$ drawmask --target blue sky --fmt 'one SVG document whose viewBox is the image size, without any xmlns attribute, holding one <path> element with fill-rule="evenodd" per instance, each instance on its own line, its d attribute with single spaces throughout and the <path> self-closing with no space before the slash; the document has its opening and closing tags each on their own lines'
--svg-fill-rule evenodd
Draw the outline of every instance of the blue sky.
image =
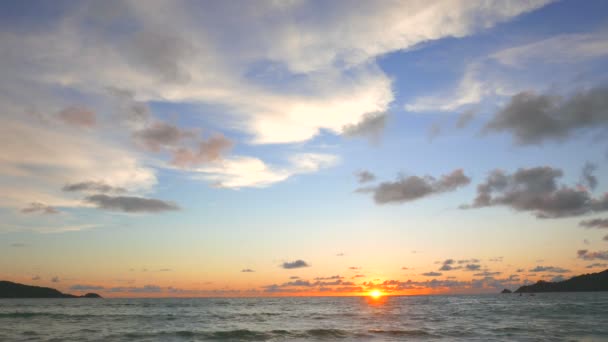
<svg viewBox="0 0 608 342">
<path fill-rule="evenodd" d="M 381 288 L 388 292 L 472 292 L 579 273 L 606 266 L 603 213 L 608 207 L 606 180 L 608 106 L 605 99 L 608 64 L 607 3 L 603 1 L 536 1 L 340 2 L 289 1 L 230 4 L 219 2 L 6 2 L 0 5 L 0 101 L 1 115 L 0 201 L 1 275 L 14 280 L 43 282 L 68 289 L 89 283 L 109 289 L 127 284 L 134 289 L 147 285 L 185 289 L 185 294 L 259 294 L 273 286 L 273 293 L 316 293 L 321 285 L 300 288 L 286 284 L 293 271 L 304 279 L 338 274 L 346 280 L 332 288 L 337 293 L 360 293 L 389 280 L 420 282 L 417 288 Z M 429 285 L 426 274 L 446 260 L 469 260 L 487 273 L 474 274 L 460 267 L 437 276 L 442 285 Z M 281 268 L 282 263 L 302 259 L 310 266 L 296 270 Z M 361 276 L 348 285 L 349 267 L 361 267 Z M 559 267 L 558 271 L 522 272 L 539 265 Z M 600 219 L 588 230 L 579 222 Z M 369 175 L 369 181 L 359 182 L 361 171 Z M 492 199 L 482 201 L 484 185 Z M 91 263 L 99 266 L 99 272 L 89 270 Z"/>
</svg>

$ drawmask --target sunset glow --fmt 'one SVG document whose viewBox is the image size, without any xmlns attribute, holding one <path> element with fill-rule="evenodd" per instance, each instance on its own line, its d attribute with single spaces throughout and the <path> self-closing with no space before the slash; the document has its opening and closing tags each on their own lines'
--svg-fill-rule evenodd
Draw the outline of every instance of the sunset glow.
<svg viewBox="0 0 608 342">
<path fill-rule="evenodd" d="M 608 268 L 608 30 L 608 0 L 421 1 L 32 1 L 0 0 L 0 279 L 52 288 L 78 295 L 94 292 L 109 298 L 172 297 L 257 297 L 352 296 L 356 302 L 391 301 L 397 296 L 494 293 L 543 280 L 555 282 Z"/>
</svg>

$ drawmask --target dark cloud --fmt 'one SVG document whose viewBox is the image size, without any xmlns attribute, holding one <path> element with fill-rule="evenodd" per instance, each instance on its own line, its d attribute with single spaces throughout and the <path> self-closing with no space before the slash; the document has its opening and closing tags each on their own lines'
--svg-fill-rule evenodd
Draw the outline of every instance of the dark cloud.
<svg viewBox="0 0 608 342">
<path fill-rule="evenodd" d="M 440 276 L 443 274 L 439 272 L 425 272 L 427 273 L 423 273 L 420 275 L 431 277 L 435 277 Z"/>
<path fill-rule="evenodd" d="M 361 121 L 356 124 L 345 125 L 343 128 L 343 134 L 348 137 L 363 137 L 367 138 L 372 142 L 378 142 L 380 139 L 385 128 L 387 119 L 387 113 L 383 112 L 376 112 L 372 113 L 368 113 L 364 115 Z"/>
<path fill-rule="evenodd" d="M 60 281 L 59 277 L 55 276 L 51 278 L 51 282 L 56 283 L 60 282 Z"/>
<path fill-rule="evenodd" d="M 601 268 L 599 267 L 603 268 L 608 267 L 608 263 L 592 263 L 594 264 L 587 265 L 586 268 Z"/>
<path fill-rule="evenodd" d="M 358 274 L 356 275 L 355 275 L 352 277 L 350 278 L 364 278 L 365 276 L 366 275 Z"/>
<path fill-rule="evenodd" d="M 597 169 L 597 165 L 593 163 L 587 162 L 583 167 L 581 177 L 581 182 L 582 184 L 587 186 L 592 190 L 593 190 L 597 187 L 598 183 L 597 177 L 593 174 Z"/>
<path fill-rule="evenodd" d="M 592 219 L 590 220 L 584 220 L 579 223 L 580 226 L 587 228 L 608 228 L 608 219 Z"/>
<path fill-rule="evenodd" d="M 83 285 L 77 284 L 70 287 L 70 290 L 75 291 L 100 291 L 105 289 L 106 288 L 102 286 L 90 285 Z"/>
<path fill-rule="evenodd" d="M 461 169 L 456 169 L 452 173 L 444 175 L 439 179 L 427 175 L 423 177 L 416 176 L 402 177 L 398 178 L 395 182 L 382 182 L 378 186 L 361 189 L 358 192 L 369 192 L 373 193 L 375 203 L 379 204 L 394 203 L 401 203 L 415 200 L 432 195 L 455 190 L 470 183 L 470 178 L 465 175 Z"/>
<path fill-rule="evenodd" d="M 462 259 L 457 261 L 458 264 L 475 263 L 481 262 L 479 261 L 481 260 L 474 258 L 472 259 Z"/>
<path fill-rule="evenodd" d="M 126 192 L 126 189 L 119 187 L 114 187 L 105 183 L 101 181 L 84 181 L 86 182 L 72 183 L 66 184 L 62 189 L 63 191 L 68 192 L 85 192 L 110 193 L 110 192 L 117 193 L 122 193 Z"/>
<path fill-rule="evenodd" d="M 376 178 L 376 176 L 372 173 L 368 171 L 364 170 L 362 171 L 360 171 L 355 174 L 359 183 L 364 183 L 374 181 Z"/>
<path fill-rule="evenodd" d="M 468 109 L 459 115 L 456 123 L 456 127 L 460 128 L 464 128 L 473 120 L 477 113 L 477 109 Z"/>
<path fill-rule="evenodd" d="M 179 210 L 178 206 L 172 203 L 156 199 L 151 199 L 138 197 L 124 196 L 111 196 L 100 194 L 85 197 L 85 201 L 86 201 L 95 205 L 99 208 L 109 210 L 129 212 L 158 212 L 175 210 Z"/>
<path fill-rule="evenodd" d="M 351 270 L 359 270 L 360 268 L 361 267 L 356 267 L 352 266 L 348 268 Z"/>
<path fill-rule="evenodd" d="M 336 276 L 322 277 L 317 277 L 313 279 L 317 281 L 326 280 L 340 280 L 345 278 L 339 275 L 334 275 Z"/>
<path fill-rule="evenodd" d="M 491 262 L 501 262 L 503 261 L 503 257 L 501 256 L 497 257 L 491 258 L 488 260 Z"/>
<path fill-rule="evenodd" d="M 141 126 L 148 122 L 150 117 L 150 111 L 148 107 L 144 102 L 136 101 L 134 93 L 129 90 L 111 87 L 106 90 L 112 95 L 117 98 L 120 104 L 121 114 L 118 119 L 125 120 L 130 124 Z"/>
<path fill-rule="evenodd" d="M 37 275 L 32 277 L 32 281 L 37 281 L 41 279 L 41 277 Z"/>
<path fill-rule="evenodd" d="M 220 134 L 215 134 L 205 141 L 200 141 L 197 149 L 181 148 L 177 149 L 173 154 L 172 164 L 179 167 L 188 167 L 210 162 L 216 161 L 221 159 L 223 154 L 232 148 L 234 142 Z"/>
<path fill-rule="evenodd" d="M 520 273 L 526 271 L 523 269 L 517 269 L 516 272 Z"/>
<path fill-rule="evenodd" d="M 462 209 L 476 208 L 503 205 L 518 211 L 530 211 L 538 218 L 554 218 L 583 215 L 592 212 L 598 212 L 608 210 L 608 194 L 600 198 L 592 198 L 590 193 L 586 189 L 574 188 L 566 186 L 558 186 L 557 181 L 563 174 L 561 170 L 545 166 L 526 169 L 519 169 L 511 175 L 499 170 L 492 171 L 484 183 L 479 184 L 477 188 L 477 196 L 471 205 L 462 205 Z"/>
<path fill-rule="evenodd" d="M 490 277 L 492 277 L 496 275 L 499 275 L 503 272 L 491 272 L 487 270 L 482 271 L 484 272 L 477 273 L 472 276 Z"/>
<path fill-rule="evenodd" d="M 21 209 L 21 212 L 27 214 L 33 213 L 54 214 L 58 214 L 59 212 L 58 210 L 51 206 L 38 202 L 31 202 L 28 207 L 24 208 Z"/>
<path fill-rule="evenodd" d="M 462 268 L 461 266 L 454 266 L 455 264 L 455 260 L 451 259 L 446 259 L 446 260 L 442 262 L 442 266 L 440 267 L 439 271 L 447 271 L 454 270 Z"/>
<path fill-rule="evenodd" d="M 145 128 L 137 131 L 133 133 L 134 140 L 141 146 L 150 151 L 159 152 L 163 148 L 176 146 L 184 139 L 196 137 L 197 132 L 193 130 L 184 130 L 162 121 L 157 121 Z"/>
<path fill-rule="evenodd" d="M 248 268 L 246 269 L 241 270 L 241 272 L 246 273 L 252 273 L 256 271 L 253 270 Z"/>
<path fill-rule="evenodd" d="M 468 264 L 465 266 L 465 270 L 470 271 L 475 271 L 479 270 L 481 266 L 478 264 Z"/>
<path fill-rule="evenodd" d="M 577 252 L 578 258 L 580 258 L 586 260 L 608 260 L 608 251 L 601 251 L 591 252 L 587 250 L 578 250 Z"/>
<path fill-rule="evenodd" d="M 549 95 L 540 95 L 533 92 L 522 92 L 513 96 L 508 104 L 497 113 L 485 127 L 485 131 L 507 132 L 513 135 L 514 142 L 525 145 L 541 143 L 546 140 L 564 140 L 577 133 L 596 131 L 605 131 L 608 125 L 608 87 L 602 86 L 577 93 L 568 98 Z"/>
<path fill-rule="evenodd" d="M 287 269 L 293 269 L 307 267 L 311 266 L 304 261 L 302 260 L 296 260 L 292 262 L 284 262 L 281 266 L 282 268 Z"/>
<path fill-rule="evenodd" d="M 559 273 L 568 273 L 571 271 L 569 270 L 558 267 L 550 266 L 538 266 L 534 268 L 529 270 L 529 272 L 540 272 Z"/>
<path fill-rule="evenodd" d="M 297 276 L 290 276 L 289 279 L 298 279 L 301 277 Z"/>
<path fill-rule="evenodd" d="M 96 117 L 95 113 L 91 111 L 84 108 L 78 107 L 68 107 L 58 113 L 57 116 L 60 120 L 67 124 L 74 126 L 81 127 L 91 127 L 95 126 L 96 122 Z"/>
</svg>

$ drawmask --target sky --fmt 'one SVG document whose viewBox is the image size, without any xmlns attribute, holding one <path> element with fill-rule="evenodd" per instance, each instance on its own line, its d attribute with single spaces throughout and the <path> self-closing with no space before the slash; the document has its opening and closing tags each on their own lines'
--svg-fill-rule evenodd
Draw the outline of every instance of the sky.
<svg viewBox="0 0 608 342">
<path fill-rule="evenodd" d="M 555 281 L 608 268 L 608 4 L 601 0 L 323 1 L 1 1 L 0 7 L 0 279 L 56 288 L 73 294 L 96 292 L 108 297 L 277 296 L 290 295 L 363 295 L 374 289 L 390 294 L 492 293 L 540 280 Z"/>
</svg>

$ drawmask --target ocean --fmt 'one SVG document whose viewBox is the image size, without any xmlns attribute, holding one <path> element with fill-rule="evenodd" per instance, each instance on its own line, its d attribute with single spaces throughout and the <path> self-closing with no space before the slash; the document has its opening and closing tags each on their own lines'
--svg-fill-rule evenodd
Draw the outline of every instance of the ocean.
<svg viewBox="0 0 608 342">
<path fill-rule="evenodd" d="M 352 341 L 551 341 L 608 341 L 608 293 L 549 293 L 520 296 L 516 294 L 441 296 L 419 296 L 385 297 L 375 300 L 363 297 L 218 298 L 174 299 L 0 299 L 0 341 L 331 341 L 335 340 Z"/>
</svg>

